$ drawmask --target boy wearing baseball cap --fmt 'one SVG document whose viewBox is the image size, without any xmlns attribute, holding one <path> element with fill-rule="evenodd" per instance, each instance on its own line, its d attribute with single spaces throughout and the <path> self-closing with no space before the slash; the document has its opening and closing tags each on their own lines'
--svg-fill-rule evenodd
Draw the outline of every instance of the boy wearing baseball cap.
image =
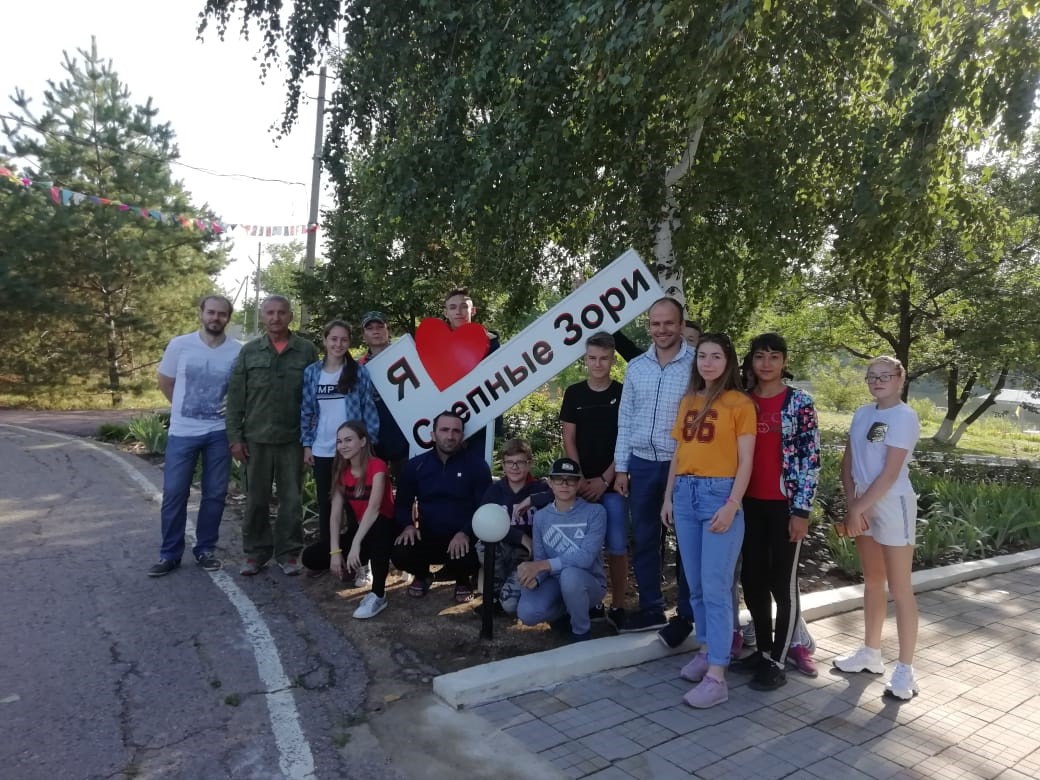
<svg viewBox="0 0 1040 780">
<path fill-rule="evenodd" d="M 554 462 L 548 477 L 555 501 L 535 513 L 532 532 L 533 560 L 519 565 L 517 574 L 522 590 L 517 611 L 518 617 L 526 626 L 548 621 L 558 626 L 568 617 L 573 642 L 591 638 L 590 606 L 600 603 L 606 590 L 606 580 L 602 555 L 606 531 L 606 513 L 602 506 L 588 502 L 578 496 L 578 485 L 582 476 L 578 463 L 568 458 L 560 458 Z"/>
</svg>

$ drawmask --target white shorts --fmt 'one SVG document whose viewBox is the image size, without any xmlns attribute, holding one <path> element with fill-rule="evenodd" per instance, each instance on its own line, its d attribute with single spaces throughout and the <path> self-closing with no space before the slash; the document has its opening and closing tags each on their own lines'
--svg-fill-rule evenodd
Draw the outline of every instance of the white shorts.
<svg viewBox="0 0 1040 780">
<path fill-rule="evenodd" d="M 877 543 L 889 546 L 906 546 L 915 544 L 917 509 L 917 497 L 914 493 L 900 494 L 890 493 L 884 495 L 867 513 L 869 527 L 864 535 L 873 537 Z M 857 487 L 857 497 L 865 492 L 865 488 Z"/>
</svg>

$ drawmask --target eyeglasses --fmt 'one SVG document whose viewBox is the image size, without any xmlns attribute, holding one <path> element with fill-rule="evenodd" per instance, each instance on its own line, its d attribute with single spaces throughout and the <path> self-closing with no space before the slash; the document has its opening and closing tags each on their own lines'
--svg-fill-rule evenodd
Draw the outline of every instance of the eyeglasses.
<svg viewBox="0 0 1040 780">
<path fill-rule="evenodd" d="M 523 460 L 504 460 L 502 465 L 506 468 L 519 469 L 524 467 L 530 464 L 530 460 L 525 459 Z"/>
<path fill-rule="evenodd" d="M 886 383 L 898 375 L 886 373 L 877 375 L 867 374 L 865 378 L 866 383 L 870 384 L 875 383 Z"/>
<path fill-rule="evenodd" d="M 550 477 L 551 483 L 558 486 L 561 485 L 576 486 L 579 481 L 579 477 Z"/>
</svg>

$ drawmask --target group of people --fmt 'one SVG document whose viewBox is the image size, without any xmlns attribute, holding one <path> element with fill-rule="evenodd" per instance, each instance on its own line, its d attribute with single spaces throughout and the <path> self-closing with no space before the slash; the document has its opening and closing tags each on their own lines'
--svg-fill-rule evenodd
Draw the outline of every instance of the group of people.
<svg viewBox="0 0 1040 780">
<path fill-rule="evenodd" d="M 775 332 L 757 336 L 742 360 L 726 334 L 702 333 L 673 298 L 661 298 L 648 310 L 649 349 L 640 354 L 621 334 L 595 333 L 585 343 L 586 380 L 566 388 L 560 412 L 563 457 L 555 459 L 545 482 L 531 474 L 533 454 L 526 442 L 510 439 L 500 450 L 503 477 L 494 483 L 482 447 L 464 439 L 464 421 L 450 410 L 433 420 L 431 450 L 407 460 L 407 442 L 372 385 L 364 364 L 391 343 L 385 316 L 371 311 L 361 323 L 368 352 L 358 361 L 351 356 L 351 326 L 337 319 L 324 326 L 324 359 L 310 342 L 290 332 L 292 310 L 287 299 L 272 295 L 260 307 L 266 334 L 241 347 L 224 336 L 232 304 L 219 295 L 201 301 L 199 331 L 173 339 L 159 367 L 159 385 L 173 404 L 164 481 L 161 559 L 148 573 L 158 577 L 178 568 L 183 551 L 187 496 L 197 459 L 202 458 L 202 496 L 193 555 L 203 569 L 220 569 L 215 550 L 231 456 L 245 465 L 244 561 L 240 574 L 256 576 L 272 558 L 287 575 L 330 572 L 369 588 L 353 616 L 371 619 L 387 607 L 386 584 L 390 564 L 411 576 L 407 596 L 424 598 L 436 578 L 454 582 L 454 601 L 472 601 L 482 552 L 471 525 L 475 509 L 488 503 L 504 505 L 512 523 L 497 557 L 493 593 L 484 593 L 482 608 L 514 614 L 525 624 L 547 623 L 576 642 L 590 638 L 592 620 L 607 620 L 618 632 L 655 631 L 673 649 L 694 633 L 699 647 L 679 674 L 695 684 L 683 701 L 702 709 L 728 700 L 726 673 L 731 666 L 753 674 L 749 687 L 768 692 L 786 683 L 786 666 L 816 677 L 813 644 L 799 612 L 798 557 L 807 528 L 821 463 L 817 414 L 810 395 L 787 384 L 787 343 Z M 865 646 L 832 662 L 840 671 L 884 673 L 879 641 L 886 608 L 885 582 L 896 602 L 900 657 L 886 691 L 905 700 L 918 693 L 912 667 L 918 617 L 910 580 L 917 504 L 906 468 L 920 429 L 915 414 L 900 398 L 906 372 L 895 358 L 881 357 L 868 364 L 867 383 L 874 400 L 855 414 L 841 470 L 848 507 L 845 529 L 860 551 L 865 579 Z M 319 539 L 304 549 L 299 485 L 305 464 L 314 470 L 319 510 Z M 663 593 L 664 534 L 672 528 L 676 536 L 677 614 L 668 621 Z M 476 308 L 461 288 L 446 295 L 445 316 L 452 328 L 471 321 Z M 631 551 L 639 608 L 625 611 Z M 740 631 L 738 580 L 754 631 Z M 611 378 L 616 351 L 629 361 L 623 384 Z M 278 517 L 270 519 L 272 482 L 278 484 Z M 743 654 L 746 632 L 757 639 L 753 652 Z"/>
</svg>

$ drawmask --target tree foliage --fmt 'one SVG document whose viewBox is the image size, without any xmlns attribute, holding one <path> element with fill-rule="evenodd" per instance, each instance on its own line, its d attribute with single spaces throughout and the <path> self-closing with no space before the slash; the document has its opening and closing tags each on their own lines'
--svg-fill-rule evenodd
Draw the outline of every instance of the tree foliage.
<svg viewBox="0 0 1040 780">
<path fill-rule="evenodd" d="M 329 277 L 314 294 L 386 303 L 403 320 L 431 308 L 430 287 L 463 280 L 489 297 L 504 292 L 502 316 L 528 311 L 546 289 L 563 289 L 576 271 L 604 264 L 629 244 L 657 263 L 662 282 L 712 328 L 739 328 L 788 269 L 808 267 L 824 240 L 870 294 L 879 299 L 911 258 L 932 251 L 943 215 L 962 175 L 966 151 L 984 140 L 1013 146 L 1022 139 L 1040 72 L 1040 42 L 1031 4 L 920 1 L 775 3 L 759 0 L 514 3 L 413 0 L 391 3 L 297 3 L 285 21 L 279 0 L 208 0 L 201 26 L 214 19 L 221 35 L 236 14 L 264 29 L 266 58 L 288 45 L 290 68 L 285 129 L 295 121 L 300 78 L 325 50 L 334 30 L 342 37 L 326 156 L 340 205 L 329 219 Z"/>
<path fill-rule="evenodd" d="M 198 296 L 213 289 L 211 279 L 225 260 L 212 235 L 134 217 L 115 208 L 86 204 L 65 208 L 53 205 L 38 189 L 0 190 L 0 243 L 5 249 L 0 267 L 0 296 L 19 336 L 3 345 L 4 365 L 26 384 L 81 382 L 110 395 L 114 406 L 121 405 L 124 391 L 152 381 L 152 373 L 141 370 L 156 363 L 168 338 L 192 326 Z M 175 213 L 198 213 L 182 186 L 172 178 L 169 164 L 178 154 L 171 126 L 157 121 L 157 110 L 148 102 L 136 105 L 110 63 L 101 59 L 95 46 L 64 57 L 65 80 L 48 82 L 39 111 L 21 89 L 12 98 L 15 115 L 2 121 L 7 143 L 0 152 L 14 160 L 26 160 L 25 173 L 35 181 Z"/>
<path fill-rule="evenodd" d="M 837 251 L 823 252 L 812 270 L 792 280 L 775 301 L 761 325 L 783 329 L 808 355 L 827 356 L 838 350 L 865 361 L 883 352 L 896 355 L 906 367 L 908 379 L 903 396 L 908 396 L 914 381 L 932 374 L 940 376 L 947 389 L 947 421 L 936 436 L 944 442 L 951 440 L 954 424 L 979 385 L 986 387 L 991 395 L 965 422 L 967 426 L 987 410 L 1013 370 L 1021 380 L 1040 377 L 1040 208 L 1035 145 L 1030 153 L 1016 159 L 995 154 L 970 166 L 939 220 L 928 247 L 904 258 L 902 273 L 888 280 L 880 297 L 873 295 L 856 268 L 845 265 Z"/>
</svg>

